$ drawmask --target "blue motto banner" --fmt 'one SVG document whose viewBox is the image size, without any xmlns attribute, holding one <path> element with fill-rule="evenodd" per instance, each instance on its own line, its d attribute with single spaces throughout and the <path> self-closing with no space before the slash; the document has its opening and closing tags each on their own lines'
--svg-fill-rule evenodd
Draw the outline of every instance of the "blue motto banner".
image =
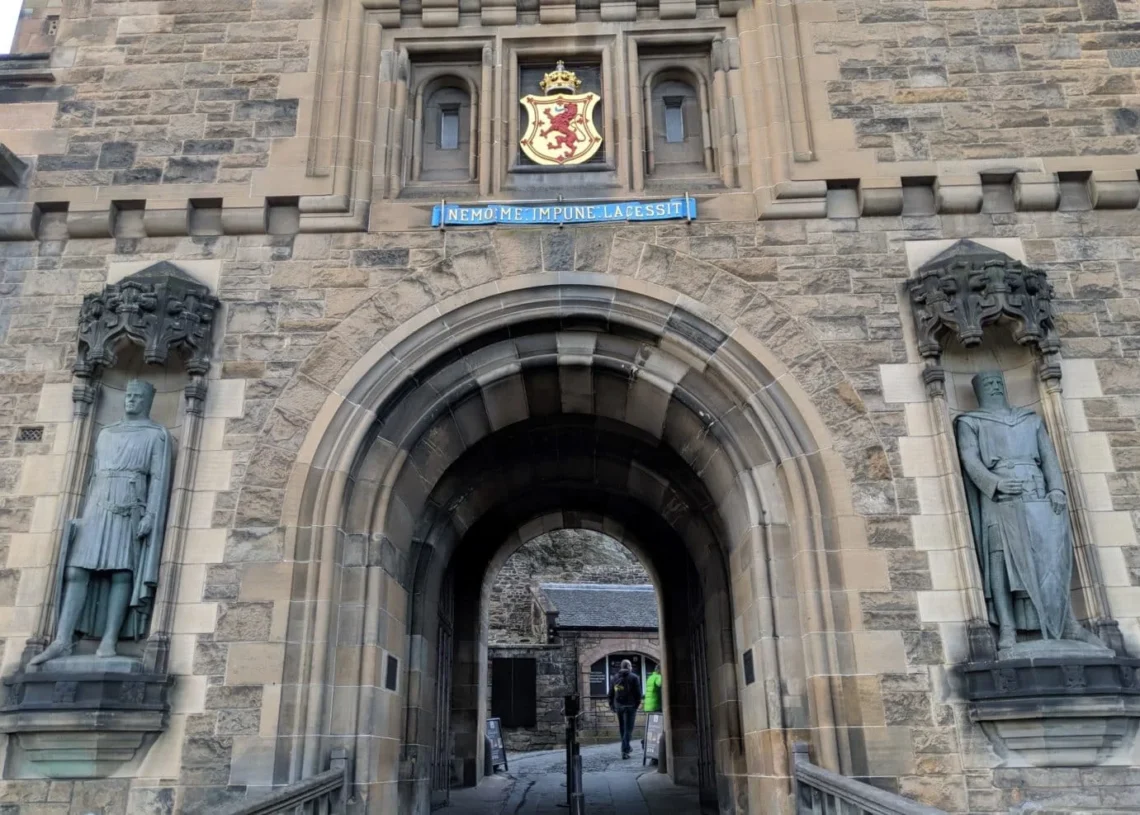
<svg viewBox="0 0 1140 815">
<path fill-rule="evenodd" d="M 443 204 L 433 207 L 432 226 L 507 224 L 554 224 L 695 219 L 697 215 L 696 199 L 686 197 L 652 202 L 621 202 L 590 204 L 565 203 L 534 205 L 488 204 L 477 205 Z"/>
</svg>

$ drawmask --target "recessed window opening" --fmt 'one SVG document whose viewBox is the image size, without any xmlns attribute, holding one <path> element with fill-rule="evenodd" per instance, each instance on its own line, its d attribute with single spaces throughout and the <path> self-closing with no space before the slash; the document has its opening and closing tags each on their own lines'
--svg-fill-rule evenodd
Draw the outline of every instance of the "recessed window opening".
<svg viewBox="0 0 1140 815">
<path fill-rule="evenodd" d="M 647 138 L 646 169 L 649 176 L 657 179 L 704 175 L 713 172 L 713 158 L 708 127 L 707 95 L 699 77 L 685 69 L 675 68 L 656 73 L 645 89 L 645 105 L 650 109 Z"/>
<path fill-rule="evenodd" d="M 16 437 L 16 441 L 21 443 L 36 442 L 40 442 L 43 440 L 44 428 L 41 426 L 25 426 L 18 429 Z"/>
<path fill-rule="evenodd" d="M 439 144 L 440 150 L 459 150 L 460 107 L 458 103 L 440 104 L 440 123 Z"/>
<path fill-rule="evenodd" d="M 477 138 L 472 124 L 479 119 L 471 85 L 461 77 L 447 75 L 431 79 L 417 91 L 416 114 L 419 130 L 415 141 L 412 172 L 412 181 L 439 181 L 468 182 L 475 178 L 477 157 L 475 149 Z"/>
<path fill-rule="evenodd" d="M 684 96 L 665 96 L 663 101 L 665 106 L 665 134 L 667 143 L 683 143 L 685 138 L 683 108 Z"/>
</svg>

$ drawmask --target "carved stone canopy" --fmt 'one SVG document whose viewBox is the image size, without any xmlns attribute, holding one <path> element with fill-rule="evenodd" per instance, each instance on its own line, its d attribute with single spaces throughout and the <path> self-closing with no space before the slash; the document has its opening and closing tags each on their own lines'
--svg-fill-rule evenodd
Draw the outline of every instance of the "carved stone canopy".
<svg viewBox="0 0 1140 815">
<path fill-rule="evenodd" d="M 116 348 L 123 339 L 143 347 L 146 363 L 164 365 L 172 351 L 182 353 L 189 374 L 204 376 L 209 370 L 213 326 L 219 303 L 206 286 L 195 280 L 173 264 L 163 261 L 106 286 L 101 293 L 86 295 L 79 315 L 77 356 L 74 365 L 76 375 L 90 379 L 101 369 L 113 366 L 116 359 Z"/>
<path fill-rule="evenodd" d="M 975 347 L 982 342 L 984 328 L 999 322 L 1007 322 L 1012 329 L 1015 342 L 1035 347 L 1046 357 L 1060 351 L 1060 342 L 1052 309 L 1053 289 L 1044 271 L 1030 268 L 1008 255 L 969 240 L 960 240 L 920 268 L 916 277 L 907 282 L 914 309 L 919 351 L 924 358 L 937 358 L 941 355 L 945 338 L 953 335 L 965 348 Z"/>
</svg>

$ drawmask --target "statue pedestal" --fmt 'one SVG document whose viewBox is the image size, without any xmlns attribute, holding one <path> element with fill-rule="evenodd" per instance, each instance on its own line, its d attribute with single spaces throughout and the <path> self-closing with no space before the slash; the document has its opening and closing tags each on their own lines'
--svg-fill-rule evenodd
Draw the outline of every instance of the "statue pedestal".
<svg viewBox="0 0 1140 815">
<path fill-rule="evenodd" d="M 41 665 L 25 668 L 26 672 L 30 674 L 46 673 L 57 674 L 143 674 L 144 670 L 140 660 L 132 657 L 118 656 L 104 658 L 91 655 L 72 655 L 49 660 Z"/>
<path fill-rule="evenodd" d="M 1025 643 L 1002 653 L 1003 658 L 993 661 L 968 663 L 963 669 L 971 719 L 979 724 L 1007 766 L 1076 767 L 1131 763 L 1130 753 L 1140 722 L 1140 660 L 1115 656 L 1106 649 L 1080 643 Z"/>
<path fill-rule="evenodd" d="M 131 759 L 167 727 L 172 676 L 144 672 L 140 661 L 125 657 L 69 656 L 19 672 L 5 679 L 6 697 L 0 709 L 0 732 L 12 733 L 33 769 L 50 778 L 105 778 Z"/>
<path fill-rule="evenodd" d="M 1075 659 L 1079 664 L 1082 659 L 1092 658 L 1113 659 L 1117 655 L 1108 647 L 1072 640 L 1036 640 L 1019 642 L 1011 648 L 998 651 L 998 661 L 1005 662 L 1014 660 Z"/>
</svg>

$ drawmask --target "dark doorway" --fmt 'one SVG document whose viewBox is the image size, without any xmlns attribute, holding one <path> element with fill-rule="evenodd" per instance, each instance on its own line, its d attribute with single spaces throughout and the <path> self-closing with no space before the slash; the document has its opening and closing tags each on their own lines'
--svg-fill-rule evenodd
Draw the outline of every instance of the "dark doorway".
<svg viewBox="0 0 1140 815">
<path fill-rule="evenodd" d="M 499 719 L 503 728 L 533 728 L 536 724 L 536 698 L 537 688 L 536 659 L 523 657 L 491 658 L 491 716 Z"/>
</svg>

